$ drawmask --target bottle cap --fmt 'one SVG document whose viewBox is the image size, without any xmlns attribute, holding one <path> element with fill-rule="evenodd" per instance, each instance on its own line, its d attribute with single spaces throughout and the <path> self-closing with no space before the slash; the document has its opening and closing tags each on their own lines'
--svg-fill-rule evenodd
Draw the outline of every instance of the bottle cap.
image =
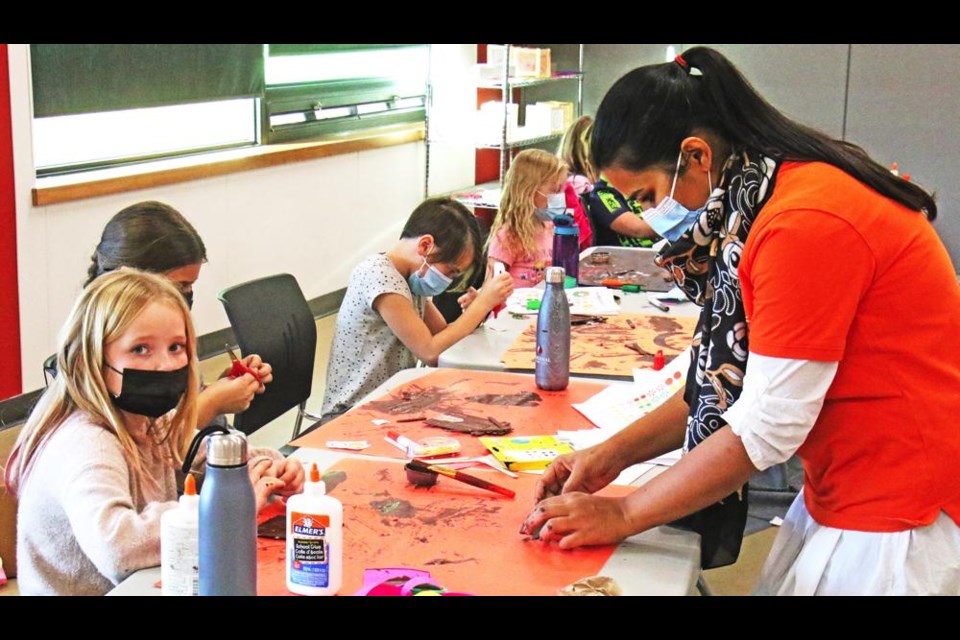
<svg viewBox="0 0 960 640">
<path fill-rule="evenodd" d="M 569 236 L 579 236 L 579 228 L 576 226 L 563 226 L 555 225 L 554 230 L 554 235 Z"/>
<path fill-rule="evenodd" d="M 568 209 L 566 214 L 557 215 L 553 217 L 552 221 L 556 229 L 575 227 L 574 224 L 574 218 L 569 209 Z"/>
<path fill-rule="evenodd" d="M 196 482 L 195 478 L 192 473 L 186 476 L 184 483 L 184 495 L 189 496 L 197 496 Z"/>
<path fill-rule="evenodd" d="M 196 510 L 199 504 L 199 496 L 197 492 L 196 483 L 193 474 L 188 474 L 184 481 L 184 493 L 180 496 L 179 501 L 181 509 L 186 509 L 192 521 L 197 515 Z"/>
<path fill-rule="evenodd" d="M 245 465 L 247 461 L 247 441 L 245 436 L 238 432 L 232 432 L 228 434 L 215 434 L 207 437 L 207 463 L 214 466 L 223 467 L 229 467 Z"/>
<path fill-rule="evenodd" d="M 561 267 L 548 267 L 545 271 L 545 280 L 547 284 L 564 284 L 565 280 L 565 270 Z"/>
<path fill-rule="evenodd" d="M 325 495 L 326 491 L 326 487 L 325 483 L 322 479 L 316 463 L 312 463 L 308 476 L 308 480 L 304 487 L 304 493 L 312 495 Z"/>
</svg>

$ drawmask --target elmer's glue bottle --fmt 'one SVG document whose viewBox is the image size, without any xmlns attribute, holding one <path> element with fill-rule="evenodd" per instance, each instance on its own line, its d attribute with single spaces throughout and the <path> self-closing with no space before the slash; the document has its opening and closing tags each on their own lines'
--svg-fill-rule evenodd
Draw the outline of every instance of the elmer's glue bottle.
<svg viewBox="0 0 960 640">
<path fill-rule="evenodd" d="M 343 506 L 338 500 L 325 494 L 325 484 L 321 481 L 319 472 L 315 463 L 311 466 L 309 480 L 305 483 L 303 493 L 290 497 L 287 502 L 286 565 L 286 583 L 289 591 L 303 595 L 335 595 L 342 585 L 343 520 Z"/>
<path fill-rule="evenodd" d="M 161 588 L 163 596 L 198 596 L 198 519 L 199 499 L 193 474 L 187 474 L 184 485 L 184 495 L 179 498 L 179 508 L 164 512 L 161 517 Z"/>
</svg>

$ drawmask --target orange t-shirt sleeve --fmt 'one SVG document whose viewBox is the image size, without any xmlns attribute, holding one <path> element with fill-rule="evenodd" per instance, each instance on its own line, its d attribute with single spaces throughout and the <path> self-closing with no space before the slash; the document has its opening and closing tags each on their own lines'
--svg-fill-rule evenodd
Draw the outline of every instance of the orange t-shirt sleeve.
<svg viewBox="0 0 960 640">
<path fill-rule="evenodd" d="M 837 362 L 843 358 L 848 334 L 861 300 L 874 276 L 876 260 L 867 242 L 851 224 L 827 212 L 815 210 L 791 210 L 777 213 L 767 223 L 761 216 L 746 243 L 740 271 L 741 283 L 748 322 L 750 351 L 764 356 L 827 362 Z"/>
</svg>

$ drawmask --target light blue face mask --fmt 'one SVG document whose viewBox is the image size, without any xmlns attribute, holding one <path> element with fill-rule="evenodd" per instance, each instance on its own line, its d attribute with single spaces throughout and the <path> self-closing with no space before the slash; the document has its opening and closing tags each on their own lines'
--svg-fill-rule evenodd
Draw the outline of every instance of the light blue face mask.
<svg viewBox="0 0 960 640">
<path fill-rule="evenodd" d="M 682 152 L 681 150 L 674 176 L 670 195 L 666 197 L 656 206 L 642 212 L 643 219 L 661 236 L 674 244 L 682 235 L 694 225 L 706 207 L 706 203 L 697 210 L 689 210 L 673 198 L 679 174 L 679 170 L 682 159 Z M 708 171 L 709 195 L 713 193 L 712 178 Z"/>
<path fill-rule="evenodd" d="M 547 200 L 547 207 L 544 209 L 536 209 L 535 212 L 538 218 L 542 222 L 551 222 L 555 217 L 565 215 L 567 210 L 565 193 L 561 192 L 549 195 L 541 194 L 545 196 Z"/>
<path fill-rule="evenodd" d="M 445 275 L 434 266 L 427 263 L 425 257 L 423 265 L 408 277 L 408 283 L 412 293 L 415 295 L 423 297 L 431 297 L 439 295 L 448 289 L 453 279 Z M 424 265 L 429 266 L 424 276 L 418 275 Z"/>
</svg>

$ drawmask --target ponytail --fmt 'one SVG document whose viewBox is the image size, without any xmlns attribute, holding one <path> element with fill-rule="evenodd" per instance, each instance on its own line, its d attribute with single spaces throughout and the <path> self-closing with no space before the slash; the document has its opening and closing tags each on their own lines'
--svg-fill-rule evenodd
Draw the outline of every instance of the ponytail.
<svg viewBox="0 0 960 640">
<path fill-rule="evenodd" d="M 736 150 L 750 150 L 784 161 L 821 162 L 835 166 L 885 196 L 913 210 L 924 212 L 931 221 L 938 215 L 934 198 L 920 187 L 896 176 L 874 160 L 860 146 L 841 140 L 835 140 L 817 130 L 792 120 L 768 103 L 726 57 L 711 48 L 697 47 L 685 52 L 674 62 L 638 68 L 625 75 L 609 91 L 597 113 L 591 145 L 596 165 L 601 168 L 616 166 L 633 171 L 670 165 L 675 161 L 681 141 L 697 130 L 705 129 L 717 134 Z"/>
</svg>

